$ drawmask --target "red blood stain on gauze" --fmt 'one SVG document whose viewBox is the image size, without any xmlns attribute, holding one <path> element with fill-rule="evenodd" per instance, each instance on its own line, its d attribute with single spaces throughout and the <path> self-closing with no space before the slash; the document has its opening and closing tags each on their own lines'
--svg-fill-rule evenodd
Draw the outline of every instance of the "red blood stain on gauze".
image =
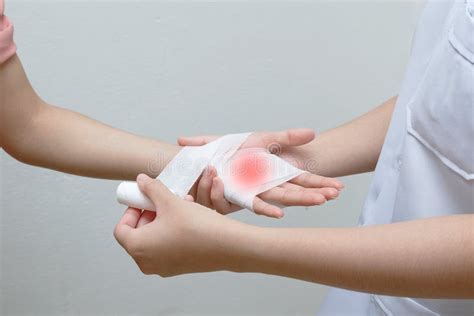
<svg viewBox="0 0 474 316">
<path fill-rule="evenodd" d="M 229 177 L 235 185 L 241 189 L 248 189 L 262 184 L 268 181 L 271 175 L 272 170 L 269 155 L 264 149 L 245 149 L 243 150 L 239 150 L 229 162 L 227 171 Z"/>
</svg>

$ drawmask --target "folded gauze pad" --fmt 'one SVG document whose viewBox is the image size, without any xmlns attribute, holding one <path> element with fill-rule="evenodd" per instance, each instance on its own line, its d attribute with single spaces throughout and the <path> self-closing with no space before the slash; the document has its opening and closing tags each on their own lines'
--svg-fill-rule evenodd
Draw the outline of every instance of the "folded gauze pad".
<svg viewBox="0 0 474 316">
<path fill-rule="evenodd" d="M 275 155 L 271 154 L 266 150 L 257 148 L 239 149 L 251 133 L 242 133 L 240 134 L 230 134 L 219 138 L 203 146 L 192 146 L 184 147 L 164 169 L 157 178 L 175 194 L 182 198 L 186 196 L 196 181 L 208 165 L 214 166 L 219 177 L 224 182 L 224 195 L 228 201 L 253 211 L 253 201 L 255 196 L 292 179 L 304 172 Z M 155 211 L 156 209 L 152 202 L 140 191 L 136 182 L 122 182 L 117 189 L 117 198 L 119 203 L 135 208 Z"/>
</svg>

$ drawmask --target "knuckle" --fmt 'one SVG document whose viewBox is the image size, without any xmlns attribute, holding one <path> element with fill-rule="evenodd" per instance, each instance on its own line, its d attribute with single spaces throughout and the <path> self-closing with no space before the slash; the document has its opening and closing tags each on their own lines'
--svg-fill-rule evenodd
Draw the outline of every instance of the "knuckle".
<svg viewBox="0 0 474 316">
<path fill-rule="evenodd" d="M 121 237 L 120 232 L 120 226 L 118 225 L 116 225 L 114 229 L 113 234 L 115 239 L 120 242 Z"/>
<path fill-rule="evenodd" d="M 318 196 L 314 198 L 314 201 L 316 205 L 321 205 L 325 203 L 326 201 L 326 199 L 322 196 Z"/>
<path fill-rule="evenodd" d="M 291 144 L 293 139 L 293 135 L 292 131 L 288 130 L 289 131 L 285 131 L 283 136 L 282 138 L 283 142 L 287 144 Z"/>
<path fill-rule="evenodd" d="M 310 174 L 305 172 L 301 175 L 301 179 L 302 185 L 309 186 L 311 185 L 311 178 Z"/>
<path fill-rule="evenodd" d="M 291 203 L 291 199 L 292 200 L 290 195 L 288 194 L 291 193 L 287 190 L 283 190 L 281 197 L 281 202 L 287 204 L 287 203 Z"/>
<path fill-rule="evenodd" d="M 145 275 L 150 275 L 154 274 L 154 272 L 151 265 L 144 262 L 143 261 L 139 262 L 137 260 L 137 264 L 141 272 Z"/>
<path fill-rule="evenodd" d="M 148 192 L 152 190 L 153 188 L 154 180 L 150 180 L 152 181 L 148 181 L 143 184 L 144 190 Z"/>
<path fill-rule="evenodd" d="M 227 214 L 229 211 L 228 209 L 221 207 L 217 207 L 216 206 L 215 211 L 223 215 Z"/>
<path fill-rule="evenodd" d="M 295 143 L 296 141 L 296 131 L 291 129 L 289 130 L 287 130 L 285 137 L 286 142 L 289 144 Z"/>
</svg>

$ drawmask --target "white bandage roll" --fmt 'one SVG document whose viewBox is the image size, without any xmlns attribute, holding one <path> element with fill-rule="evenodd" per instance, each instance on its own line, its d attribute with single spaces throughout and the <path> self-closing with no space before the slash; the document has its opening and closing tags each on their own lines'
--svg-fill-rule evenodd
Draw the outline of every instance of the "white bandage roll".
<svg viewBox="0 0 474 316">
<path fill-rule="evenodd" d="M 193 185 L 208 165 L 215 166 L 218 175 L 224 183 L 224 195 L 230 202 L 253 211 L 253 201 L 255 196 L 292 179 L 304 172 L 275 155 L 271 154 L 264 149 L 250 149 L 238 150 L 251 133 L 226 135 L 206 145 L 197 147 L 184 147 L 164 169 L 157 178 L 175 194 L 182 198 L 189 192 Z M 135 208 L 149 210 L 157 210 L 152 202 L 140 191 L 136 182 L 122 182 L 117 189 L 117 199 L 119 203 Z M 252 170 L 250 178 L 260 178 L 252 182 L 247 181 L 245 172 L 239 174 L 239 165 L 246 166 L 249 161 L 252 169 L 257 167 L 254 161 L 263 161 L 264 170 Z M 265 172 L 265 174 L 255 174 L 255 172 Z M 245 158 L 242 164 L 242 157 Z"/>
<path fill-rule="evenodd" d="M 136 182 L 127 181 L 120 183 L 117 189 L 117 201 L 121 204 L 140 209 L 151 210 L 155 210 L 154 203 L 149 199 L 140 191 Z"/>
</svg>

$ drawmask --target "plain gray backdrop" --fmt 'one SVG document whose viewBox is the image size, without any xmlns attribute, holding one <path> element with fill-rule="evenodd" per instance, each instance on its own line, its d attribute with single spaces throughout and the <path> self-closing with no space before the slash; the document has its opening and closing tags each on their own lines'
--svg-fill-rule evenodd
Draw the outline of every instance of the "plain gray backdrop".
<svg viewBox="0 0 474 316">
<path fill-rule="evenodd" d="M 231 1 L 12 1 L 7 0 L 7 14 L 15 25 L 18 52 L 33 86 L 47 102 L 74 110 L 121 129 L 171 142 L 181 135 L 236 132 L 306 127 L 323 131 L 360 115 L 397 93 L 405 70 L 420 4 L 412 2 Z M 188 275 L 166 279 L 142 275 L 132 260 L 114 240 L 112 230 L 125 209 L 115 202 L 115 188 L 119 182 L 82 178 L 20 164 L 2 151 L 1 158 L 1 311 L 4 315 L 314 315 L 327 290 L 324 286 L 279 277 L 251 274 L 217 273 Z M 234 213 L 233 218 L 258 225 L 275 226 L 356 226 L 371 176 L 367 174 L 342 179 L 347 185 L 341 197 L 320 207 L 287 209 L 285 219 L 279 220 L 258 217 L 248 212 Z"/>
</svg>

